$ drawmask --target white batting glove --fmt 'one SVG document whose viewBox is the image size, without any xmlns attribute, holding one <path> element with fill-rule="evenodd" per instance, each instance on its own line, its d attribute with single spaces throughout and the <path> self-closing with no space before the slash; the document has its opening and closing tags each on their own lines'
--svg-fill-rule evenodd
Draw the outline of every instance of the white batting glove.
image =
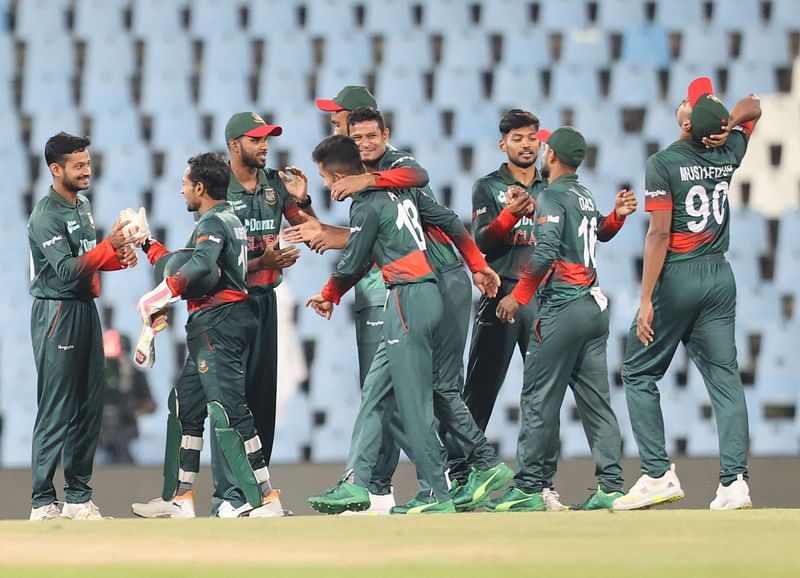
<svg viewBox="0 0 800 578">
<path fill-rule="evenodd" d="M 121 211 L 119 216 L 121 221 L 129 221 L 129 224 L 123 227 L 123 234 L 126 240 L 133 242 L 136 246 L 141 246 L 146 240 L 150 238 L 150 231 L 146 216 L 145 209 L 141 206 L 137 212 L 130 208 L 127 208 Z"/>
<path fill-rule="evenodd" d="M 155 360 L 155 335 L 167 327 L 167 315 L 162 313 L 151 320 L 149 319 L 144 323 L 137 341 L 134 357 L 134 362 L 137 366 L 145 368 L 153 367 Z"/>
<path fill-rule="evenodd" d="M 165 278 L 155 289 L 144 294 L 139 300 L 137 305 L 137 309 L 144 323 L 148 325 L 153 325 L 155 315 L 162 312 L 171 304 L 179 300 L 179 296 L 173 296 Z"/>
</svg>

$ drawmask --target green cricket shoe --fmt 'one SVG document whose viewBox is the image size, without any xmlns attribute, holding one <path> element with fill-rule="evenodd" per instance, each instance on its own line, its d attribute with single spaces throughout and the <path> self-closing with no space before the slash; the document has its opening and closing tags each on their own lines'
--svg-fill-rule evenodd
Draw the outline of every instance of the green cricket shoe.
<svg viewBox="0 0 800 578">
<path fill-rule="evenodd" d="M 542 492 L 538 492 L 529 494 L 516 487 L 510 487 L 503 495 L 496 499 L 488 501 L 485 505 L 486 509 L 495 512 L 542 512 L 547 511 Z"/>
<path fill-rule="evenodd" d="M 585 500 L 582 503 L 571 505 L 569 509 L 586 511 L 595 510 L 614 510 L 613 504 L 614 500 L 623 496 L 624 494 L 620 491 L 607 493 L 603 491 L 601 487 L 599 487 Z"/>
<path fill-rule="evenodd" d="M 436 514 L 449 513 L 457 513 L 452 499 L 441 502 L 437 500 L 430 491 L 422 491 L 403 506 L 395 506 L 390 510 L 390 514 L 395 515 Z"/>
<path fill-rule="evenodd" d="M 395 506 L 390 509 L 390 514 L 397 515 L 407 514 L 410 509 L 430 504 L 436 501 L 430 490 L 421 490 L 416 496 L 403 505 Z"/>
<path fill-rule="evenodd" d="M 367 510 L 370 506 L 370 502 L 369 493 L 367 489 L 352 483 L 346 480 L 343 480 L 338 483 L 327 490 L 323 495 L 310 497 L 307 502 L 315 511 L 326 514 L 338 515 L 345 511 L 362 511 Z"/>
<path fill-rule="evenodd" d="M 489 500 L 493 492 L 502 490 L 514 479 L 514 471 L 501 461 L 497 466 L 484 470 L 472 467 L 467 482 L 464 486 L 459 486 L 454 495 L 451 491 L 457 511 L 471 511 L 484 507 Z"/>
</svg>

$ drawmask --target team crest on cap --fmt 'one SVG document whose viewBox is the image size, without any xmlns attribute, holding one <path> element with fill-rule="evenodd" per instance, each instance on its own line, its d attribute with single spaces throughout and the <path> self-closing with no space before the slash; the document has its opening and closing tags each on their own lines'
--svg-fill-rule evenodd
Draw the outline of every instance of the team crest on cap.
<svg viewBox="0 0 800 578">
<path fill-rule="evenodd" d="M 206 360 L 202 358 L 201 357 L 198 361 L 198 372 L 204 374 L 208 372 L 208 366 Z"/>
<path fill-rule="evenodd" d="M 261 116 L 255 113 L 251 113 L 251 116 L 254 122 L 258 124 L 266 124 L 266 123 L 262 118 Z"/>
<path fill-rule="evenodd" d="M 277 204 L 278 199 L 275 190 L 272 188 L 264 188 L 264 200 L 265 204 L 269 205 L 273 205 Z"/>
</svg>

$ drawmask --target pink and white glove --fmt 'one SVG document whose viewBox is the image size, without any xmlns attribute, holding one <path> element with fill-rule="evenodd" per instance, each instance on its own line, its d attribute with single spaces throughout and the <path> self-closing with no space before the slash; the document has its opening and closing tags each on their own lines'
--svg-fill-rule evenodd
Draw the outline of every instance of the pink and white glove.
<svg viewBox="0 0 800 578">
<path fill-rule="evenodd" d="M 137 212 L 130 208 L 127 208 L 121 211 L 119 217 L 121 221 L 130 221 L 123 229 L 123 234 L 126 240 L 134 243 L 135 245 L 140 246 L 150 237 L 150 232 L 144 207 L 141 207 Z"/>
<path fill-rule="evenodd" d="M 171 304 L 179 300 L 179 296 L 174 296 L 165 278 L 157 287 L 143 295 L 139 300 L 137 305 L 137 309 L 144 323 L 151 324 L 154 315 L 163 311 Z"/>
<path fill-rule="evenodd" d="M 149 368 L 153 366 L 155 362 L 155 335 L 167 327 L 167 317 L 165 313 L 156 315 L 151 324 L 150 322 L 144 323 L 137 341 L 134 358 L 134 362 L 138 367 Z"/>
</svg>

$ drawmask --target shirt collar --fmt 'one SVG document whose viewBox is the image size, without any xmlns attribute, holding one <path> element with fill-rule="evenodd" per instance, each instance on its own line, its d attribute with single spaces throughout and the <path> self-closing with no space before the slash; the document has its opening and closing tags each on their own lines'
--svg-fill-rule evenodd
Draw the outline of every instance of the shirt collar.
<svg viewBox="0 0 800 578">
<path fill-rule="evenodd" d="M 51 186 L 48 192 L 48 197 L 52 200 L 60 205 L 68 208 L 75 209 L 82 202 L 80 197 L 76 197 L 76 203 L 74 204 L 71 203 L 59 193 L 55 191 L 53 187 Z"/>
<path fill-rule="evenodd" d="M 498 170 L 500 176 L 506 185 L 518 185 L 524 188 L 529 189 L 533 188 L 537 182 L 542 182 L 542 177 L 540 171 L 536 169 L 534 178 L 530 185 L 530 187 L 516 180 L 508 168 L 507 163 L 503 162 L 500 166 Z"/>
<path fill-rule="evenodd" d="M 241 193 L 248 193 L 242 185 L 231 171 L 227 192 L 232 193 L 238 192 Z M 269 183 L 266 172 L 264 169 L 258 169 L 257 175 L 258 177 L 258 185 L 264 185 Z"/>
</svg>

